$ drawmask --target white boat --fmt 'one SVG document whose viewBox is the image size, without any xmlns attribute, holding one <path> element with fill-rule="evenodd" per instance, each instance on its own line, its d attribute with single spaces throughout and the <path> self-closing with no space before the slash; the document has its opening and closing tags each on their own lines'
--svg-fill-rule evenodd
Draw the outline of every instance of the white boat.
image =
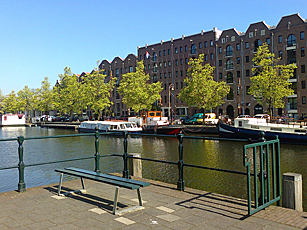
<svg viewBox="0 0 307 230">
<path fill-rule="evenodd" d="M 136 133 L 140 133 L 143 129 L 139 127 L 133 122 L 125 121 L 85 121 L 81 123 L 78 129 L 80 132 L 95 132 L 97 128 L 99 132 L 121 132 Z"/>
<path fill-rule="evenodd" d="M 235 138 L 246 139 L 250 138 L 254 140 L 259 139 L 259 133 L 264 131 L 265 135 L 265 139 L 268 140 L 275 139 L 277 135 L 282 143 L 307 144 L 307 126 L 303 126 L 295 123 L 291 124 L 287 124 L 269 123 L 267 119 L 263 118 L 236 118 L 234 121 L 234 126 L 220 122 L 219 127 L 219 133 L 220 137 L 231 138 Z"/>
<path fill-rule="evenodd" d="M 23 114 L 0 114 L 0 127 L 5 126 L 25 126 L 25 115 Z"/>
</svg>

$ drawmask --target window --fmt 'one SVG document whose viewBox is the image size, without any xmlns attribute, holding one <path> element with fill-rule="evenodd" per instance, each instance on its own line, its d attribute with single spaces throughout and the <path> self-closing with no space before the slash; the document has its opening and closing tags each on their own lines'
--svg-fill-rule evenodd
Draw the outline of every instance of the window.
<svg viewBox="0 0 307 230">
<path fill-rule="evenodd" d="M 265 34 L 265 30 L 261 30 L 261 36 L 264 36 Z"/>
<path fill-rule="evenodd" d="M 178 71 L 176 71 L 176 77 L 178 77 Z"/>
<path fill-rule="evenodd" d="M 222 47 L 219 47 L 219 53 L 222 53 Z"/>
<path fill-rule="evenodd" d="M 144 69 L 146 72 L 146 65 L 144 65 Z"/>
<path fill-rule="evenodd" d="M 282 43 L 282 36 L 280 34 L 278 37 L 278 43 Z"/>
<path fill-rule="evenodd" d="M 204 42 L 204 47 L 207 48 L 207 41 Z"/>
<path fill-rule="evenodd" d="M 306 96 L 302 96 L 302 104 L 306 104 Z"/>
<path fill-rule="evenodd" d="M 152 58 L 153 61 L 157 61 L 157 55 L 154 51 Z"/>
<path fill-rule="evenodd" d="M 249 56 L 245 56 L 245 59 L 246 63 L 249 63 Z"/>
<path fill-rule="evenodd" d="M 210 60 L 213 60 L 213 53 L 211 53 L 210 56 Z"/>
<path fill-rule="evenodd" d="M 257 52 L 258 49 L 262 44 L 261 40 L 257 39 L 254 43 L 254 52 Z"/>
<path fill-rule="evenodd" d="M 288 36 L 287 41 L 287 46 L 290 47 L 288 46 L 292 46 L 296 45 L 296 38 L 294 34 L 292 34 Z"/>
<path fill-rule="evenodd" d="M 183 50 L 181 46 L 180 48 L 180 52 L 181 54 Z"/>
<path fill-rule="evenodd" d="M 233 63 L 231 59 L 228 59 L 226 62 L 226 69 L 233 69 Z"/>
<path fill-rule="evenodd" d="M 253 32 L 249 32 L 249 38 L 252 38 L 253 36 Z"/>
<path fill-rule="evenodd" d="M 210 40 L 210 47 L 214 46 L 213 45 L 213 40 Z"/>
<path fill-rule="evenodd" d="M 168 64 L 169 68 L 171 65 L 171 61 L 169 61 Z"/>
<path fill-rule="evenodd" d="M 168 55 L 172 54 L 171 53 L 170 49 L 168 49 Z"/>
<path fill-rule="evenodd" d="M 178 89 L 178 82 L 176 82 L 176 89 Z"/>
<path fill-rule="evenodd" d="M 222 73 L 219 73 L 219 79 L 222 79 Z"/>
<path fill-rule="evenodd" d="M 162 67 L 162 63 L 160 61 L 159 66 L 161 69 Z"/>
<path fill-rule="evenodd" d="M 175 65 L 178 66 L 178 60 L 175 60 Z"/>
<path fill-rule="evenodd" d="M 180 82 L 180 87 L 182 90 L 183 86 L 183 82 Z"/>
<path fill-rule="evenodd" d="M 246 42 L 245 44 L 245 48 L 248 49 L 249 49 L 249 42 Z"/>
<path fill-rule="evenodd" d="M 250 71 L 248 70 L 246 70 L 246 77 L 249 77 L 250 75 Z"/>
<path fill-rule="evenodd" d="M 178 52 L 178 48 L 175 48 L 175 52 L 177 55 Z"/>
<path fill-rule="evenodd" d="M 162 79 L 162 73 L 160 73 L 160 79 Z"/>
<path fill-rule="evenodd" d="M 226 83 L 233 83 L 233 75 L 230 71 L 229 73 L 227 73 Z"/>
<path fill-rule="evenodd" d="M 186 53 L 188 49 L 186 45 L 185 48 Z"/>
<path fill-rule="evenodd" d="M 304 38 L 304 31 L 301 31 L 300 34 L 300 39 L 303 40 Z"/>
<path fill-rule="evenodd" d="M 204 58 L 206 62 L 208 59 L 207 53 Z"/>
<path fill-rule="evenodd" d="M 305 65 L 301 65 L 301 73 L 305 73 Z"/>
<path fill-rule="evenodd" d="M 240 44 L 238 42 L 236 45 L 236 50 L 240 50 Z"/>
<path fill-rule="evenodd" d="M 199 49 L 203 48 L 202 47 L 202 43 L 200 41 L 199 45 Z"/>
<path fill-rule="evenodd" d="M 235 63 L 240 64 L 240 57 L 238 57 L 236 58 L 237 62 Z"/>
<path fill-rule="evenodd" d="M 266 42 L 269 46 L 271 42 L 269 41 L 272 39 L 268 38 L 267 37 Z"/>
<path fill-rule="evenodd" d="M 230 45 L 229 44 L 226 48 L 226 56 L 232 56 L 233 52 L 232 46 Z"/>
<path fill-rule="evenodd" d="M 153 81 L 155 84 L 158 80 L 158 79 L 157 75 L 154 75 L 153 77 Z"/>
<path fill-rule="evenodd" d="M 191 47 L 191 54 L 196 54 L 196 45 L 194 43 Z"/>
<path fill-rule="evenodd" d="M 129 72 L 133 72 L 133 66 L 129 66 Z"/>
<path fill-rule="evenodd" d="M 227 95 L 227 100 L 233 100 L 233 95 L 234 97 L 233 90 L 231 87 L 230 90 L 228 94 Z"/>
<path fill-rule="evenodd" d="M 153 66 L 153 72 L 157 72 L 157 71 L 158 66 L 156 62 Z"/>
<path fill-rule="evenodd" d="M 180 72 L 180 76 L 183 76 L 183 71 L 181 70 Z"/>
<path fill-rule="evenodd" d="M 150 65 L 148 65 L 148 70 L 150 70 Z"/>
<path fill-rule="evenodd" d="M 301 49 L 301 57 L 305 57 L 305 48 L 303 46 Z"/>
<path fill-rule="evenodd" d="M 166 78 L 166 73 L 164 73 L 164 78 Z"/>
<path fill-rule="evenodd" d="M 306 88 L 306 81 L 304 80 L 305 81 L 301 81 L 301 88 L 304 89 Z"/>
<path fill-rule="evenodd" d="M 290 107 L 290 110 L 296 110 L 297 108 L 297 98 L 288 98 L 288 102 Z"/>
<path fill-rule="evenodd" d="M 183 65 L 183 59 L 180 59 L 180 65 Z"/>
<path fill-rule="evenodd" d="M 163 54 L 165 57 L 166 54 L 166 50 L 163 50 Z"/>
<path fill-rule="evenodd" d="M 188 58 L 186 58 L 185 61 L 186 64 L 188 64 Z"/>
<path fill-rule="evenodd" d="M 240 75 L 240 71 L 237 71 L 237 78 L 238 78 L 242 77 Z"/>
<path fill-rule="evenodd" d="M 278 57 L 282 60 L 283 55 L 282 51 L 278 51 Z"/>
<path fill-rule="evenodd" d="M 164 62 L 164 68 L 166 68 L 167 64 L 166 66 L 166 62 Z"/>
<path fill-rule="evenodd" d="M 296 50 L 294 49 L 292 50 L 287 50 L 287 64 L 297 63 L 296 62 Z"/>
<path fill-rule="evenodd" d="M 161 57 L 161 51 L 159 51 L 159 57 Z"/>
<path fill-rule="evenodd" d="M 222 60 L 219 60 L 219 66 L 222 66 Z"/>
<path fill-rule="evenodd" d="M 169 78 L 171 78 L 171 72 L 169 72 Z"/>
</svg>

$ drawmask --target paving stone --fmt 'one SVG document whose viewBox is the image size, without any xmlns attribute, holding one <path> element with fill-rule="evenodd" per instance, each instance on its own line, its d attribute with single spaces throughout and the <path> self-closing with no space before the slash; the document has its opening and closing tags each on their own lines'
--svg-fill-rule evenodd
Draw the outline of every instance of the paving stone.
<svg viewBox="0 0 307 230">
<path fill-rule="evenodd" d="M 115 221 L 117 221 L 126 225 L 130 225 L 135 223 L 137 223 L 127 218 L 123 217 L 118 217 L 120 218 L 116 218 Z"/>
<path fill-rule="evenodd" d="M 170 213 L 174 212 L 175 210 L 162 206 L 158 206 L 160 207 L 156 207 L 156 208 L 165 212 Z"/>
<path fill-rule="evenodd" d="M 179 218 L 181 217 L 171 214 L 167 214 L 165 215 L 161 215 L 157 216 L 158 218 L 163 219 L 170 222 L 176 221 L 182 218 Z"/>
</svg>

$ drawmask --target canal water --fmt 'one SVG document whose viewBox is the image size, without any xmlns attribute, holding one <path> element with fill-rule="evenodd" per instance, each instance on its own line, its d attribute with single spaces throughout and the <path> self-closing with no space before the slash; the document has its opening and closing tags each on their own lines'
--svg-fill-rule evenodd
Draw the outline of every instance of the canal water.
<svg viewBox="0 0 307 230">
<path fill-rule="evenodd" d="M 185 163 L 244 172 L 247 171 L 243 165 L 243 145 L 247 143 L 228 141 L 217 141 L 193 139 L 184 139 L 184 149 L 183 159 Z M 75 137 L 25 140 L 24 145 L 24 161 L 25 165 L 90 156 L 94 155 L 95 151 L 94 136 L 89 136 L 79 137 Z M 247 198 L 246 183 L 246 176 L 229 173 L 206 170 L 186 167 L 184 170 L 184 179 L 186 186 L 198 189 L 232 196 L 245 199 Z M 178 161 L 178 140 L 175 138 L 163 137 L 128 137 L 128 153 L 140 153 L 142 157 L 162 160 L 176 162 Z M 71 166 L 85 168 L 90 170 L 94 169 L 94 159 L 61 163 L 39 166 L 25 167 L 25 179 L 26 187 L 32 187 L 59 182 L 59 174 L 54 172 L 54 168 L 61 168 Z M 305 191 L 307 180 L 307 150 L 306 146 L 294 145 L 281 145 L 281 173 L 292 172 L 303 174 L 303 188 L 304 210 L 307 210 L 307 195 Z M 15 138 L 18 136 L 32 137 L 62 135 L 69 134 L 76 134 L 77 132 L 72 130 L 58 129 L 49 129 L 37 127 L 6 127 L 0 129 L 0 139 L 9 138 Z M 146 178 L 176 184 L 178 179 L 178 170 L 177 165 L 164 164 L 155 162 L 143 161 L 143 177 Z M 0 142 L 0 168 L 10 167 L 18 165 L 18 146 L 17 141 L 3 142 Z M 123 154 L 123 140 L 121 137 L 107 136 L 100 136 L 99 143 L 99 150 L 101 154 Z M 0 192 L 16 190 L 18 185 L 18 169 L 7 169 L 5 170 L 0 170 Z M 101 171 L 105 173 L 118 172 L 122 172 L 123 168 L 123 161 L 121 157 L 105 157 L 101 159 L 100 165 Z M 68 177 L 65 179 L 72 179 Z"/>
</svg>

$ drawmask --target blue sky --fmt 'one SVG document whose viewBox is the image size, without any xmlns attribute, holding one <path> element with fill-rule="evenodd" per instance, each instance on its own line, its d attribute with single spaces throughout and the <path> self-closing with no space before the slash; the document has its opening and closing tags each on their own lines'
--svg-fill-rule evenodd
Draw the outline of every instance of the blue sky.
<svg viewBox="0 0 307 230">
<path fill-rule="evenodd" d="M 13 89 L 16 93 L 27 85 L 31 88 L 39 88 L 44 77 L 48 77 L 51 84 L 54 84 L 66 66 L 70 67 L 74 73 L 90 72 L 96 65 L 96 61 L 107 59 L 111 61 L 118 56 L 124 58 L 131 53 L 137 54 L 137 46 L 165 41 L 187 35 L 198 33 L 202 30 L 208 31 L 216 27 L 220 30 L 235 28 L 239 31 L 245 32 L 250 24 L 255 22 L 264 21 L 269 25 L 276 25 L 282 16 L 298 13 L 305 19 L 307 15 L 304 11 L 307 7 L 307 0 L 291 1 L 280 0 L 276 1 L 248 1 L 244 0 L 224 1 L 191 0 L 187 1 L 180 0 L 172 1 L 163 0 L 147 1 L 134 0 L 124 1 L 64 0 L 41 1 L 29 0 L 0 0 L 0 66 L 1 70 L 0 77 L 0 88 L 3 94 L 9 94 Z"/>
</svg>

